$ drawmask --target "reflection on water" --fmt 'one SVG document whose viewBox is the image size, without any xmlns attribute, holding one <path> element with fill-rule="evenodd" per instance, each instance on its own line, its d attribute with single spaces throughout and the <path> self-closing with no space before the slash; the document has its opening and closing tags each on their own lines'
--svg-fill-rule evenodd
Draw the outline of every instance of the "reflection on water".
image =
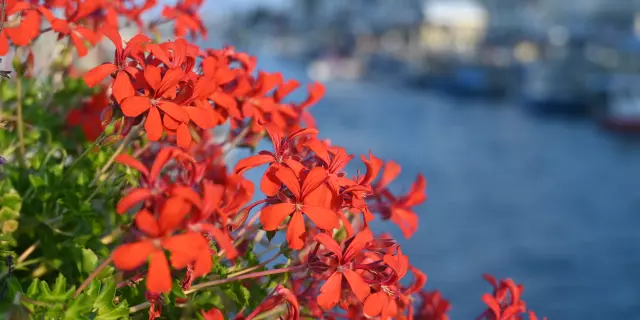
<svg viewBox="0 0 640 320">
<path fill-rule="evenodd" d="M 327 97 L 313 109 L 321 135 L 359 155 L 371 149 L 378 157 L 395 160 L 403 165 L 403 173 L 395 186 L 406 191 L 418 171 L 427 176 L 429 201 L 417 210 L 421 218 L 419 231 L 411 240 L 402 242 L 413 263 L 429 275 L 428 287 L 440 289 L 453 304 L 452 319 L 473 319 L 484 309 L 479 296 L 490 289 L 480 276 L 483 272 L 514 278 L 525 285 L 524 297 L 530 307 L 551 319 L 640 319 L 640 170 L 640 146 L 626 143 L 605 134 L 588 121 L 575 121 L 540 119 L 529 116 L 516 106 L 474 101 L 461 101 L 428 93 L 389 88 L 379 84 L 355 83 L 327 83 Z M 261 56 L 260 67 L 270 71 L 282 70 L 286 78 L 305 79 L 304 68 L 293 63 Z M 393 225 L 377 225 L 378 230 L 391 231 L 398 239 L 402 235 Z"/>
</svg>

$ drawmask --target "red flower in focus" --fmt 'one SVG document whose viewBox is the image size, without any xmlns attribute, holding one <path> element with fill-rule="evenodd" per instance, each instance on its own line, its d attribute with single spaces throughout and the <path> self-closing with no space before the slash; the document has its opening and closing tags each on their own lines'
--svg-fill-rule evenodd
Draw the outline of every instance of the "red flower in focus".
<svg viewBox="0 0 640 320">
<path fill-rule="evenodd" d="M 178 127 L 175 123 L 186 123 L 189 119 L 189 115 L 182 107 L 168 100 L 176 98 L 176 89 L 178 84 L 184 75 L 184 72 L 179 68 L 169 69 L 163 76 L 161 69 L 152 65 L 147 65 L 144 70 L 144 78 L 148 85 L 146 95 L 142 96 L 129 96 L 122 101 L 121 108 L 125 116 L 130 117 L 137 117 L 147 112 L 144 128 L 147 132 L 147 136 L 150 141 L 158 141 L 162 136 L 165 125 L 168 127 L 177 127 L 178 139 L 181 139 L 180 135 L 190 135 L 189 129 L 185 126 Z M 163 116 L 159 111 L 163 111 Z"/>
<path fill-rule="evenodd" d="M 277 194 L 281 186 L 281 182 L 276 176 L 276 172 L 283 167 L 289 167 L 297 174 L 305 168 L 299 161 L 292 158 L 291 149 L 291 145 L 296 137 L 307 134 L 312 135 L 318 134 L 316 129 L 302 129 L 293 133 L 287 137 L 283 137 L 281 130 L 272 124 L 265 124 L 264 127 L 270 137 L 274 147 L 274 152 L 262 151 L 257 155 L 242 159 L 237 164 L 234 170 L 235 174 L 241 174 L 248 170 L 264 164 L 269 164 L 269 167 L 264 174 L 261 180 L 260 186 L 261 190 L 268 196 L 272 197 Z"/>
<path fill-rule="evenodd" d="M 136 226 L 144 233 L 143 237 L 137 242 L 122 245 L 113 251 L 114 264 L 117 268 L 127 271 L 136 269 L 149 259 L 149 268 L 146 280 L 148 291 L 155 293 L 169 292 L 172 287 L 171 274 L 164 250 L 171 251 L 171 262 L 173 267 L 179 269 L 186 267 L 202 250 L 208 246 L 208 242 L 199 234 L 195 232 L 189 232 L 177 235 L 172 234 L 180 225 L 191 209 L 191 205 L 182 199 L 173 197 L 167 200 L 160 211 L 158 220 L 150 211 L 144 210 L 137 213 L 135 219 Z"/>
<path fill-rule="evenodd" d="M 287 217 L 291 216 L 286 236 L 290 248 L 295 249 L 300 249 L 305 245 L 303 237 L 306 229 L 303 218 L 303 213 L 316 224 L 316 226 L 324 230 L 332 230 L 339 227 L 339 219 L 337 214 L 333 211 L 324 207 L 324 203 L 323 194 L 321 190 L 326 179 L 326 171 L 322 168 L 318 167 L 311 169 L 301 183 L 294 173 L 290 168 L 282 167 L 275 174 L 278 179 L 286 186 L 292 195 L 292 199 L 285 199 L 289 202 L 277 203 L 264 207 L 260 215 L 260 220 L 263 225 L 264 230 L 269 231 L 276 230 Z"/>
<path fill-rule="evenodd" d="M 363 230 L 354 237 L 345 242 L 345 246 L 343 250 L 338 243 L 326 234 L 322 233 L 316 236 L 317 241 L 323 245 L 334 256 L 325 256 L 320 260 L 316 260 L 315 264 L 321 264 L 323 268 L 329 268 L 331 272 L 326 281 L 320 290 L 320 294 L 317 298 L 318 304 L 325 309 L 332 309 L 339 301 L 342 295 L 343 287 L 343 279 L 345 279 L 353 292 L 360 302 L 364 302 L 367 297 L 370 293 L 370 287 L 356 271 L 354 267 L 355 259 L 373 238 L 370 230 Z"/>
<path fill-rule="evenodd" d="M 88 87 L 93 87 L 98 84 L 116 71 L 115 80 L 113 84 L 113 95 L 117 103 L 121 103 L 126 98 L 135 94 L 134 88 L 131 82 L 131 78 L 136 76 L 139 71 L 136 67 L 135 62 L 127 63 L 127 59 L 142 45 L 151 41 L 148 37 L 140 34 L 133 37 L 123 49 L 122 43 L 122 39 L 117 30 L 110 26 L 104 26 L 102 31 L 113 43 L 116 47 L 114 61 L 113 63 L 105 63 L 94 68 L 86 72 L 84 76 L 84 80 Z"/>
</svg>

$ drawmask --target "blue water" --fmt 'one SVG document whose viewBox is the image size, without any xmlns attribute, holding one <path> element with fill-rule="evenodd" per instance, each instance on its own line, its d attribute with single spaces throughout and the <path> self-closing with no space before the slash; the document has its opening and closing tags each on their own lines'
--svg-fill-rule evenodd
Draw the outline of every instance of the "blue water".
<svg viewBox="0 0 640 320">
<path fill-rule="evenodd" d="M 525 285 L 524 298 L 533 310 L 552 319 L 640 319 L 640 145 L 606 134 L 588 120 L 539 119 L 528 115 L 517 106 L 502 103 L 461 100 L 429 93 L 395 88 L 379 83 L 327 83 L 327 96 L 313 110 L 322 136 L 358 155 L 370 151 L 384 159 L 392 159 L 403 165 L 402 175 L 393 186 L 397 191 L 406 191 L 418 172 L 424 173 L 428 182 L 428 201 L 416 210 L 421 219 L 418 233 L 407 241 L 393 224 L 377 224 L 376 229 L 390 232 L 399 239 L 413 264 L 429 274 L 427 288 L 440 290 L 453 304 L 452 319 L 474 319 L 484 308 L 479 296 L 491 289 L 480 276 L 486 272 L 501 277 L 511 277 Z M 306 80 L 304 67 L 293 62 L 261 57 L 260 67 L 270 71 L 281 70 L 287 78 Z"/>
</svg>

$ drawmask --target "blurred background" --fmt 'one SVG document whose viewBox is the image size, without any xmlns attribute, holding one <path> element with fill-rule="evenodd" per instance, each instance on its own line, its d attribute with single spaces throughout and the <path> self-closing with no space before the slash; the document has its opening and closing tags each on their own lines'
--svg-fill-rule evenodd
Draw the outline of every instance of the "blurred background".
<svg viewBox="0 0 640 320">
<path fill-rule="evenodd" d="M 524 298 L 532 309 L 552 319 L 640 319 L 640 54 L 640 0 L 266 0 L 229 2 L 213 1 L 204 8 L 212 33 L 206 45 L 232 44 L 259 56 L 259 67 L 304 81 L 321 80 L 328 88 L 326 98 L 313 109 L 321 134 L 357 155 L 371 151 L 386 160 L 392 159 L 403 165 L 402 177 L 394 183 L 397 191 L 406 191 L 419 171 L 427 177 L 429 201 L 417 210 L 421 220 L 418 234 L 406 241 L 393 224 L 376 225 L 377 230 L 390 232 L 400 240 L 413 263 L 428 274 L 428 289 L 438 288 L 452 303 L 451 319 L 473 319 L 484 309 L 480 296 L 491 288 L 480 276 L 485 272 L 501 277 L 512 277 L 525 285 Z"/>
</svg>

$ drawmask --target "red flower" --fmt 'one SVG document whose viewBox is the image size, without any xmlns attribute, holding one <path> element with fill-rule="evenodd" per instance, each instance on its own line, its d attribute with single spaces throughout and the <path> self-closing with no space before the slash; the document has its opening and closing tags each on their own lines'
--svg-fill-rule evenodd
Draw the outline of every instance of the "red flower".
<svg viewBox="0 0 640 320">
<path fill-rule="evenodd" d="M 103 131 L 103 123 L 101 119 L 102 113 L 109 104 L 109 99 L 106 93 L 106 89 L 91 97 L 90 101 L 83 104 L 81 108 L 71 110 L 67 116 L 67 123 L 72 126 L 81 126 L 83 132 L 88 141 L 95 141 Z"/>
<path fill-rule="evenodd" d="M 151 41 L 148 37 L 140 34 L 133 37 L 123 49 L 122 43 L 122 39 L 117 30 L 110 26 L 104 26 L 102 31 L 113 43 L 116 47 L 114 61 L 113 63 L 105 63 L 94 68 L 85 73 L 84 80 L 89 87 L 93 87 L 98 84 L 111 74 L 116 72 L 115 81 L 113 84 L 113 95 L 116 101 L 120 104 L 126 98 L 135 94 L 133 86 L 131 82 L 131 77 L 135 77 L 138 72 L 134 64 L 127 64 L 127 60 L 132 54 L 132 53 L 142 45 Z"/>
<path fill-rule="evenodd" d="M 280 129 L 271 124 L 265 124 L 264 127 L 270 137 L 274 147 L 274 152 L 262 151 L 257 155 L 242 159 L 238 162 L 234 170 L 235 174 L 241 174 L 248 170 L 264 164 L 269 164 L 269 167 L 264 174 L 261 180 L 260 189 L 268 196 L 275 196 L 278 192 L 281 186 L 281 181 L 276 177 L 276 173 L 281 167 L 285 166 L 294 170 L 296 174 L 303 170 L 304 166 L 290 156 L 292 156 L 290 148 L 294 138 L 307 134 L 312 135 L 318 134 L 316 129 L 302 129 L 293 133 L 288 137 L 284 138 Z"/>
<path fill-rule="evenodd" d="M 37 10 L 32 9 L 31 5 L 25 1 L 9 0 L 3 0 L 5 7 L 5 12 L 4 21 L 0 20 L 0 22 L 6 23 L 9 17 L 22 12 L 22 16 L 20 22 L 17 26 L 5 26 L 0 32 L 0 56 L 6 55 L 9 50 L 9 44 L 8 39 L 10 39 L 15 46 L 28 46 L 33 40 L 39 36 L 40 30 L 41 17 Z"/>
<path fill-rule="evenodd" d="M 149 141 L 158 141 L 161 137 L 165 126 L 170 127 L 176 127 L 175 123 L 183 123 L 189 120 L 189 116 L 185 110 L 180 106 L 168 100 L 176 98 L 176 89 L 179 82 L 184 75 L 183 71 L 179 68 L 170 69 L 162 76 L 161 69 L 152 65 L 147 65 L 144 70 L 144 78 L 148 85 L 148 93 L 144 96 L 129 96 L 122 101 L 121 108 L 125 116 L 134 117 L 147 113 L 147 117 L 144 125 Z M 190 134 L 186 126 L 177 126 L 178 137 Z M 160 110 L 164 113 L 162 116 Z"/>
<path fill-rule="evenodd" d="M 147 236 L 136 242 L 122 245 L 113 252 L 114 265 L 121 270 L 133 270 L 145 263 L 149 259 L 149 269 L 146 280 L 147 288 L 150 292 L 159 293 L 169 292 L 172 288 L 171 275 L 168 263 L 164 253 L 165 248 L 171 252 L 171 261 L 174 268 L 182 268 L 195 259 L 202 249 L 208 246 L 207 241 L 199 234 L 195 232 L 189 232 L 177 235 L 172 235 L 173 231 L 178 227 L 191 208 L 190 204 L 179 198 L 169 198 L 164 205 L 157 220 L 150 211 L 142 210 L 135 217 L 136 226 Z"/>
<path fill-rule="evenodd" d="M 321 188 L 326 179 L 326 171 L 322 168 L 317 167 L 310 170 L 301 183 L 294 173 L 290 168 L 283 167 L 275 173 L 276 177 L 286 186 L 293 196 L 288 202 L 273 204 L 264 208 L 261 213 L 260 217 L 264 230 L 270 231 L 276 230 L 287 217 L 291 215 L 286 237 L 290 248 L 297 249 L 301 249 L 304 245 L 303 236 L 305 232 L 305 226 L 303 218 L 303 213 L 316 224 L 317 227 L 326 230 L 331 230 L 339 227 L 339 219 L 337 214 L 333 211 L 322 206 L 325 200 L 317 197 L 322 193 L 316 191 Z"/>
<path fill-rule="evenodd" d="M 328 235 L 323 233 L 317 235 L 316 240 L 335 256 L 323 260 L 328 261 L 331 272 L 325 283 L 321 288 L 317 301 L 320 306 L 328 310 L 333 308 L 341 298 L 344 278 L 353 292 L 360 302 L 364 302 L 370 293 L 370 287 L 354 269 L 354 260 L 371 240 L 373 239 L 370 231 L 366 230 L 360 232 L 353 238 L 346 242 L 345 248 L 341 250 L 340 245 Z"/>
<path fill-rule="evenodd" d="M 268 311 L 272 310 L 284 302 L 287 304 L 287 311 L 288 316 L 287 319 L 292 320 L 299 320 L 299 311 L 300 307 L 298 301 L 298 300 L 292 291 L 279 284 L 251 314 L 244 319 L 250 320 L 255 318 L 258 314 Z"/>
<path fill-rule="evenodd" d="M 201 313 L 204 320 L 224 320 L 224 316 L 221 310 L 220 310 L 216 308 L 213 308 L 208 311 L 206 311 L 202 310 Z"/>
</svg>

